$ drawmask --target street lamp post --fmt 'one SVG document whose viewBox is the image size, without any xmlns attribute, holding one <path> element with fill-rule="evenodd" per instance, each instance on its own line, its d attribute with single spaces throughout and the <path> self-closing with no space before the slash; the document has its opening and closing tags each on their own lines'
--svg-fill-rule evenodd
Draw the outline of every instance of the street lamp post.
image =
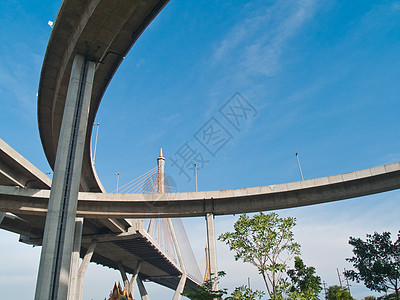
<svg viewBox="0 0 400 300">
<path fill-rule="evenodd" d="M 119 185 L 119 177 L 120 173 L 119 172 L 115 172 L 117 173 L 114 173 L 114 175 L 117 175 L 117 184 L 116 193 L 118 193 Z"/>
<path fill-rule="evenodd" d="M 298 153 L 296 151 L 296 156 L 298 164 L 301 177 L 302 181 L 304 181 L 303 175 L 299 159 Z"/>
<path fill-rule="evenodd" d="M 99 125 L 99 123 L 96 123 L 92 125 L 97 127 L 96 131 L 95 144 L 94 149 L 93 160 L 93 164 L 95 164 L 95 159 L 97 146 L 98 132 L 100 123 Z"/>
<path fill-rule="evenodd" d="M 194 164 L 195 178 L 195 191 L 197 192 L 198 191 L 197 178 L 197 164 Z"/>
</svg>

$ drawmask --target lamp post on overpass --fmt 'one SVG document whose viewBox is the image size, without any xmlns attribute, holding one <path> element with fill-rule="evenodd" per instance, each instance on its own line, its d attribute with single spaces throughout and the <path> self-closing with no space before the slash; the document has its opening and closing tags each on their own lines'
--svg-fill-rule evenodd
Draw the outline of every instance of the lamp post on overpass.
<svg viewBox="0 0 400 300">
<path fill-rule="evenodd" d="M 95 164 L 95 160 L 97 147 L 98 134 L 99 128 L 100 123 L 96 123 L 92 125 L 95 126 L 96 126 L 96 130 L 95 143 L 94 147 L 93 160 L 93 164 Z"/>
<path fill-rule="evenodd" d="M 301 167 L 298 153 L 296 151 L 296 156 L 298 164 L 301 177 L 301 180 L 304 181 L 304 179 Z"/>
<path fill-rule="evenodd" d="M 195 191 L 197 192 L 198 191 L 197 176 L 197 164 L 194 164 L 195 178 Z"/>
<path fill-rule="evenodd" d="M 117 172 L 113 174 L 117 176 L 116 190 L 116 193 L 118 193 L 119 189 L 119 178 L 120 174 L 121 173 Z"/>
</svg>

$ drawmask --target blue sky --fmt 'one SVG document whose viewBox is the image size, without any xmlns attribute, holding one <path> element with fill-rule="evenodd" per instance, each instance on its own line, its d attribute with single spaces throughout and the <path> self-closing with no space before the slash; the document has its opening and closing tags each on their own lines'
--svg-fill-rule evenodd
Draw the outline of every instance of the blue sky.
<svg viewBox="0 0 400 300">
<path fill-rule="evenodd" d="M 182 147 L 190 146 L 198 161 L 198 190 L 214 190 L 266 185 L 301 180 L 295 155 L 298 151 L 305 179 L 332 175 L 400 161 L 399 121 L 400 103 L 400 35 L 400 1 L 320 1 L 314 0 L 292 1 L 176 1 L 170 2 L 141 36 L 118 70 L 103 99 L 96 121 L 100 123 L 96 157 L 96 168 L 107 191 L 116 189 L 116 172 L 120 172 L 120 185 L 155 167 L 159 149 L 163 147 L 167 172 L 179 191 L 193 191 L 195 187 L 193 173 L 187 163 L 184 167 L 185 175 L 171 161 L 181 159 Z M 36 98 L 41 66 L 51 29 L 46 23 L 55 19 L 61 1 L 5 1 L 0 2 L 0 102 L 0 137 L 44 172 L 50 171 L 41 146 L 37 125 Z M 298 223 L 295 230 L 295 237 L 302 246 L 302 256 L 306 264 L 315 266 L 318 273 L 328 285 L 338 284 L 336 269 L 351 268 L 344 258 L 351 256 L 351 248 L 347 243 L 349 236 L 365 237 L 365 233 L 399 230 L 400 192 L 393 192 L 310 207 L 279 211 L 280 216 L 296 216 Z M 20 290 L 26 300 L 33 296 L 40 249 L 18 243 L 18 236 L 0 230 L 0 290 L 3 295 L 13 289 Z M 230 288 L 247 283 L 247 277 L 251 277 L 253 288 L 264 289 L 261 279 L 254 267 L 233 260 L 233 254 L 222 244 L 218 242 L 219 269 L 227 273 L 220 286 Z M 119 277 L 119 273 L 91 265 L 86 278 L 85 299 L 103 299 Z M 220 112 L 224 106 L 238 91 L 254 109 L 236 129 Z M 223 147 L 206 150 L 196 137 L 196 133 L 211 120 L 219 122 L 229 137 Z M 185 219 L 196 256 L 201 262 L 205 240 L 204 218 Z M 230 230 L 238 216 L 216 217 L 216 234 Z M 357 299 L 372 294 L 360 284 L 353 283 L 352 292 Z M 168 291 L 152 285 L 148 288 L 154 299 L 161 299 Z"/>
</svg>

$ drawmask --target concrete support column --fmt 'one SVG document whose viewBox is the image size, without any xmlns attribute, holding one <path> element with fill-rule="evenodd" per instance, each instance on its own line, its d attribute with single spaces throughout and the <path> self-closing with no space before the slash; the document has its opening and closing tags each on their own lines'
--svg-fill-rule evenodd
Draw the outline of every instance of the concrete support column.
<svg viewBox="0 0 400 300">
<path fill-rule="evenodd" d="M 5 217 L 6 213 L 4 212 L 0 212 L 0 225 Z"/>
<path fill-rule="evenodd" d="M 187 275 L 185 265 L 176 234 L 174 228 L 172 221 L 169 217 L 168 220 L 168 226 L 169 226 L 175 248 L 182 271 L 182 275 L 177 288 L 174 294 L 173 299 L 174 300 L 180 300 L 182 296 L 181 293 L 183 293 L 186 281 Z"/>
<path fill-rule="evenodd" d="M 147 290 L 146 290 L 141 278 L 140 277 L 139 275 L 137 278 L 137 283 L 140 295 L 141 295 L 141 299 L 144 300 L 150 300 L 149 296 L 147 292 Z"/>
<path fill-rule="evenodd" d="M 215 230 L 214 221 L 214 217 L 213 213 L 207 213 L 206 216 L 207 235 L 208 251 L 208 255 L 210 271 L 210 277 L 213 283 L 212 287 L 214 291 L 218 290 L 218 275 L 217 264 L 216 245 Z"/>
<path fill-rule="evenodd" d="M 80 256 L 81 242 L 82 237 L 83 223 L 84 219 L 82 218 L 76 218 L 75 223 L 75 230 L 74 239 L 73 250 L 71 258 L 70 279 L 69 287 L 68 292 L 68 300 L 76 300 L 78 282 L 77 283 L 78 278 L 79 260 Z"/>
<path fill-rule="evenodd" d="M 71 264 L 71 274 L 70 287 L 68 291 L 68 300 L 82 300 L 83 296 L 84 279 L 85 273 L 89 264 L 95 248 L 97 244 L 97 240 L 93 240 L 89 246 L 82 262 L 79 267 L 79 251 L 78 254 L 77 261 L 75 262 L 76 257 L 74 257 L 76 254 L 75 247 L 74 243 L 74 251 L 72 255 Z M 83 218 L 78 218 L 77 217 L 76 228 L 81 226 L 79 226 L 79 219 L 82 219 L 82 224 L 83 226 Z M 80 241 L 79 243 L 79 250 L 80 248 Z"/>
<path fill-rule="evenodd" d="M 95 248 L 97 244 L 97 240 L 92 240 L 91 244 L 89 246 L 82 262 L 79 268 L 78 273 L 77 282 L 77 286 L 76 290 L 77 292 L 76 297 L 71 299 L 81 300 L 83 298 L 84 280 L 85 275 L 86 271 L 94 252 Z"/>
<path fill-rule="evenodd" d="M 120 262 L 117 263 L 122 279 L 123 279 L 125 291 L 126 291 L 130 290 L 129 283 L 129 281 L 126 273 L 122 263 Z"/>
<path fill-rule="evenodd" d="M 83 55 L 77 55 L 74 59 L 66 98 L 57 151 L 53 178 L 44 233 L 42 249 L 35 295 L 35 300 L 62 300 L 67 299 L 70 272 L 71 256 L 73 247 L 76 211 L 81 177 L 82 162 L 88 122 L 89 109 L 95 69 L 95 63 L 87 60 Z"/>
<path fill-rule="evenodd" d="M 130 288 L 129 292 L 131 292 L 133 296 L 134 294 L 134 285 L 136 280 L 137 280 L 141 267 L 142 261 L 138 261 L 137 265 L 135 269 L 135 271 L 131 278 L 130 283 Z"/>
<path fill-rule="evenodd" d="M 187 277 L 187 276 L 186 272 L 185 274 L 182 274 L 176 290 L 173 297 L 173 300 L 180 300 L 182 298 L 182 294 L 184 291 L 186 281 Z"/>
</svg>

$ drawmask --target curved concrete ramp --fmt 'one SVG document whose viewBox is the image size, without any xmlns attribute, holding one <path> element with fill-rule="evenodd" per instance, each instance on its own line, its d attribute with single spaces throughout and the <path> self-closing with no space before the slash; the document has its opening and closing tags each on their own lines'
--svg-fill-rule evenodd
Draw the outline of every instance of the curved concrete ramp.
<svg viewBox="0 0 400 300">
<path fill-rule="evenodd" d="M 210 211 L 216 215 L 221 215 L 274 210 L 322 203 L 358 197 L 388 191 L 400 188 L 400 162 L 390 164 L 353 172 L 298 182 L 240 189 L 200 192 L 165 194 L 123 194 L 101 193 L 80 193 L 77 214 L 84 217 L 93 218 L 125 218 L 188 217 L 203 216 Z M 22 189 L 11 187 L 0 186 L 0 211 L 5 211 L 22 214 L 46 214 L 49 191 L 43 190 Z"/>
<path fill-rule="evenodd" d="M 44 150 L 50 166 L 54 167 L 64 107 L 73 60 L 76 55 L 80 54 L 97 63 L 93 84 L 88 125 L 93 123 L 103 95 L 120 64 L 138 38 L 153 19 L 162 9 L 167 4 L 168 0 L 121 0 L 117 1 L 109 0 L 100 1 L 96 0 L 64 0 L 60 8 L 47 48 L 42 68 L 38 96 L 38 119 L 40 136 Z M 103 192 L 104 190 L 92 164 L 90 152 L 90 138 L 93 126 L 88 126 L 87 130 L 81 184 L 81 191 Z"/>
<path fill-rule="evenodd" d="M 86 1 L 72 0 L 64 0 L 50 38 L 43 65 L 39 87 L 38 104 L 38 112 L 39 130 L 46 156 L 51 166 L 54 164 L 69 77 L 73 58 L 79 53 L 97 62 L 89 114 L 89 124 L 93 123 L 100 103 L 107 87 L 123 59 L 145 28 L 169 1 L 167 0 L 140 0 L 106 1 L 90 0 Z M 326 202 L 367 195 L 399 188 L 398 176 L 398 163 L 344 174 L 300 182 L 234 190 L 170 194 L 164 196 L 154 195 L 149 196 L 101 194 L 105 191 L 91 161 L 90 140 L 92 126 L 88 126 L 85 146 L 81 180 L 81 191 L 94 193 L 81 193 L 78 209 L 78 215 L 102 218 L 106 217 L 197 216 L 210 212 L 217 214 L 228 214 L 285 208 Z M 19 191 L 20 196 L 9 196 L 20 200 L 15 203 L 15 210 L 30 213 L 44 213 L 47 206 L 46 198 L 39 197 L 32 203 L 22 195 L 29 191 Z M 17 204 L 26 201 L 28 205 Z"/>
</svg>

